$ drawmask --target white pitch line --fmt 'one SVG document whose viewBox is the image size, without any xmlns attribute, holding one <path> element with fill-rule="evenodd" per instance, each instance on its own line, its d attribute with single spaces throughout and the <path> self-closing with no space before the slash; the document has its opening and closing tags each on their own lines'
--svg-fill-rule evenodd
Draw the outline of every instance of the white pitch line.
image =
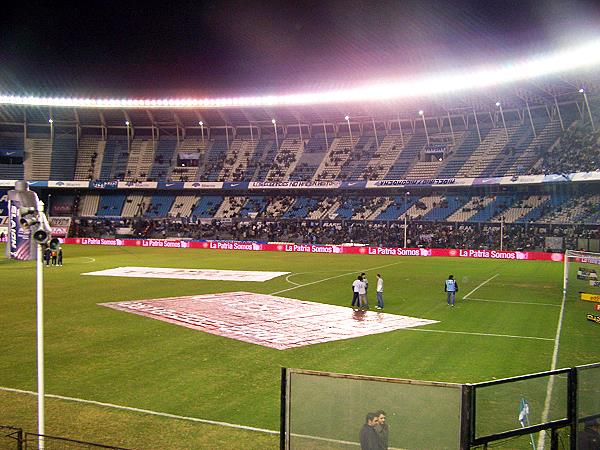
<svg viewBox="0 0 600 450">
<path fill-rule="evenodd" d="M 412 331 L 428 332 L 441 333 L 454 334 L 469 335 L 480 336 L 497 337 L 501 337 L 519 339 L 526 339 L 548 341 L 553 341 L 553 338 L 547 338 L 527 336 L 512 335 L 498 334 L 487 333 L 467 332 L 455 331 L 441 330 L 431 329 L 409 328 L 405 328 L 397 331 L 405 331 L 403 330 Z"/>
<path fill-rule="evenodd" d="M 319 283 L 333 279 L 343 277 L 349 275 L 356 274 L 358 271 L 351 271 L 353 272 L 348 272 L 338 275 L 322 279 L 307 283 L 303 284 L 299 284 L 293 287 L 273 292 L 267 295 L 274 295 L 293 290 L 303 287 Z M 389 264 L 371 268 L 363 269 L 367 271 L 370 271 L 402 263 L 402 261 L 397 261 L 397 262 Z"/>
<path fill-rule="evenodd" d="M 299 275 L 294 273 L 293 273 L 291 274 L 290 274 L 285 278 L 286 282 L 291 283 L 289 284 L 299 285 L 299 283 L 295 283 L 295 282 L 289 280 L 289 277 L 296 275 Z"/>
<path fill-rule="evenodd" d="M 178 415 L 125 406 L 91 400 L 82 399 L 58 395 L 52 394 L 45 394 L 45 398 L 51 398 L 80 403 L 95 405 L 110 408 L 135 412 L 151 415 L 208 424 L 264 433 L 276 435 L 279 435 L 279 431 L 272 430 L 223 422 Z M 4 391 L 37 396 L 37 392 L 36 392 L 4 387 L 0 387 L 0 391 Z"/>
<path fill-rule="evenodd" d="M 514 301 L 494 300 L 486 299 L 472 298 L 468 298 L 469 301 L 489 302 L 502 303 L 514 304 L 523 305 L 532 305 L 547 306 L 560 307 L 560 305 L 558 304 L 543 303 L 533 302 L 520 302 Z"/>
<path fill-rule="evenodd" d="M 566 299 L 566 292 L 563 292 L 563 296 L 557 327 L 556 335 L 554 340 L 555 342 L 550 370 L 556 370 L 562 324 Z M 551 376 L 548 383 L 541 423 L 543 423 L 547 421 L 549 413 L 552 391 L 555 377 Z M 544 450 L 545 442 L 545 433 L 540 433 L 538 440 L 538 444 L 537 448 L 540 450 Z"/>
<path fill-rule="evenodd" d="M 483 286 L 501 274 L 498 273 L 485 281 L 479 285 L 463 297 L 463 299 L 467 299 L 472 293 L 476 291 Z"/>
</svg>

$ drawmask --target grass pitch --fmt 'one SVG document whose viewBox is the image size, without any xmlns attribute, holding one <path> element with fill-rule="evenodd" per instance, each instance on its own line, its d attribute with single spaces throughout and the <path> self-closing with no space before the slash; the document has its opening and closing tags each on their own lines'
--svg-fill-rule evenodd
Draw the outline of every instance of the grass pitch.
<svg viewBox="0 0 600 450">
<path fill-rule="evenodd" d="M 482 381 L 551 369 L 562 299 L 562 263 L 358 255 L 328 255 L 176 249 L 73 246 L 65 246 L 65 266 L 45 268 L 45 325 L 46 393 L 194 418 L 218 421 L 275 431 L 279 429 L 280 367 L 291 367 L 336 372 L 461 383 Z M 98 303 L 237 291 L 262 293 L 349 307 L 352 281 L 362 271 L 366 272 L 373 292 L 378 271 L 385 278 L 385 312 L 437 320 L 433 325 L 279 351 L 101 307 Z M 277 448 L 277 435 L 193 422 L 50 398 L 47 404 L 46 433 L 132 448 Z M 35 263 L 1 260 L 0 265 L 0 342 L 4 351 L 0 363 L 0 387 L 36 391 L 36 354 Z M 291 271 L 291 275 L 260 283 L 81 276 L 87 272 L 122 266 Z M 568 300 L 559 338 L 557 368 L 600 361 L 599 326 L 584 319 L 593 303 Z M 17 426 L 35 432 L 35 397 L 0 390 L 0 424 Z M 460 289 L 455 309 L 446 305 L 442 282 L 451 272 L 458 281 Z M 375 305 L 374 291 L 368 300 Z"/>
</svg>

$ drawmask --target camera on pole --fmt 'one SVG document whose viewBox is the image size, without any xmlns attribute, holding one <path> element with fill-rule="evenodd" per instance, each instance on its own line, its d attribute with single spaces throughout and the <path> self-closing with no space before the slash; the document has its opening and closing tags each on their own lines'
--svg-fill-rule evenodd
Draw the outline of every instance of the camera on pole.
<svg viewBox="0 0 600 450">
<path fill-rule="evenodd" d="M 32 238 L 36 243 L 48 246 L 52 251 L 59 247 L 60 243 L 58 239 L 52 237 L 52 231 L 45 214 L 42 209 L 42 204 L 38 209 L 31 207 L 19 207 L 20 218 L 19 222 L 23 228 L 30 228 Z"/>
</svg>

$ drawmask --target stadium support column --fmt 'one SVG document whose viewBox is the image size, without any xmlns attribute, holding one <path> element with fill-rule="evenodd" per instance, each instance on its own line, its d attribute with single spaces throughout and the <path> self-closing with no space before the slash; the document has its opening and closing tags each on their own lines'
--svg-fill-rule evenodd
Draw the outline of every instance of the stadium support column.
<svg viewBox="0 0 600 450">
<path fill-rule="evenodd" d="M 554 100 L 560 123 L 561 127 L 561 131 L 565 131 L 564 123 L 562 117 L 560 110 L 559 104 L 558 104 L 556 95 L 554 95 Z"/>
<path fill-rule="evenodd" d="M 476 128 L 477 130 L 480 143 L 482 142 L 481 134 L 480 130 L 476 113 L 474 106 L 473 109 L 474 119 L 476 124 Z"/>
<path fill-rule="evenodd" d="M 531 111 L 528 102 L 526 98 L 526 105 L 533 133 L 534 137 L 537 137 L 537 135 L 532 117 Z"/>
<path fill-rule="evenodd" d="M 596 132 L 595 127 L 595 125 L 593 119 L 592 113 L 589 105 L 587 96 L 586 92 L 582 87 L 580 90 L 579 88 L 579 93 L 582 93 L 584 98 L 585 104 L 587 108 L 589 116 L 592 129 L 592 131 Z"/>
<path fill-rule="evenodd" d="M 426 124 L 426 122 L 423 109 L 418 111 L 420 112 L 418 112 L 422 119 L 424 127 L 427 143 L 428 144 L 430 144 L 430 140 Z"/>
<path fill-rule="evenodd" d="M 327 151 L 329 147 L 328 140 L 326 125 L 324 121 L 323 122 L 324 133 L 326 144 L 326 148 L 325 150 Z"/>
<path fill-rule="evenodd" d="M 42 254 L 43 250 L 41 244 L 37 244 L 36 272 L 37 288 L 36 302 L 37 306 L 37 377 L 38 403 L 38 433 L 39 437 L 38 448 L 44 450 L 45 418 L 45 393 L 44 370 L 44 326 L 43 303 L 43 267 Z"/>
</svg>

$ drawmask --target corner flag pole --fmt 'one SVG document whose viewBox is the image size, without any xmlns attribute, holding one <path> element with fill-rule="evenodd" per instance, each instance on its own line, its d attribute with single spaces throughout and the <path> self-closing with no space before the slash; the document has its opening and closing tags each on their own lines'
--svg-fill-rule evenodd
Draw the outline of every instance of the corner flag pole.
<svg viewBox="0 0 600 450">
<path fill-rule="evenodd" d="M 37 248 L 36 281 L 37 287 L 36 291 L 37 317 L 37 379 L 38 401 L 38 448 L 42 450 L 46 447 L 44 445 L 45 423 L 44 407 L 45 393 L 44 370 L 44 337 L 43 292 L 43 275 L 42 244 L 38 243 Z M 38 202 L 38 214 L 43 214 L 43 202 Z"/>
</svg>

